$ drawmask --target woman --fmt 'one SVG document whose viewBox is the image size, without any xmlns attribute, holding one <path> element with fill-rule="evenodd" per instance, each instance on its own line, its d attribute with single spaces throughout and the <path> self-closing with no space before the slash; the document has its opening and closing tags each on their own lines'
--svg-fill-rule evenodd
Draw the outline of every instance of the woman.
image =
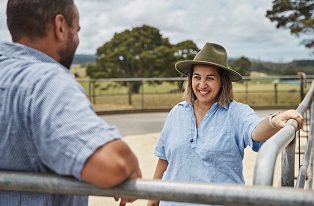
<svg viewBox="0 0 314 206">
<path fill-rule="evenodd" d="M 289 110 L 279 114 L 275 114 L 266 119 L 258 117 L 254 110 L 245 104 L 239 103 L 233 100 L 232 82 L 242 81 L 242 76 L 238 73 L 228 67 L 228 62 L 226 50 L 220 45 L 212 43 L 206 43 L 202 50 L 191 60 L 178 62 L 175 66 L 180 73 L 188 77 L 185 93 L 185 100 L 174 107 L 170 112 L 167 118 L 156 147 L 154 154 L 159 158 L 153 179 L 201 182 L 232 183 L 244 184 L 243 169 L 242 161 L 244 156 L 244 150 L 248 145 L 256 152 L 263 143 L 285 125 L 288 119 L 296 119 L 299 125 L 302 125 L 303 119 L 302 115 L 294 110 Z M 149 200 L 147 206 L 168 205 L 194 205 L 196 204 L 168 202 L 164 201 Z"/>
</svg>

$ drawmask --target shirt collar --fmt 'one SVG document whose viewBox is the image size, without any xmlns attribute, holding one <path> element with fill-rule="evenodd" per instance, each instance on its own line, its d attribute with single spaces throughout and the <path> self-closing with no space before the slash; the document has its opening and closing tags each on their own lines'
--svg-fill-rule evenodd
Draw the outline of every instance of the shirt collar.
<svg viewBox="0 0 314 206">
<path fill-rule="evenodd" d="M 186 101 L 183 101 L 178 104 L 181 105 L 185 108 L 192 108 L 193 106 L 190 102 Z M 219 106 L 219 103 L 217 102 L 213 104 L 211 108 L 212 109 L 214 109 L 221 106 Z M 227 110 L 228 110 L 229 106 L 230 105 L 224 105 L 226 106 L 220 107 L 223 108 Z"/>
<path fill-rule="evenodd" d="M 46 54 L 40 51 L 30 47 L 24 45 L 19 43 L 9 42 L 4 42 L 0 44 L 0 55 L 2 55 L 11 58 L 16 58 L 33 62 L 44 62 L 57 64 L 69 73 L 73 74 L 68 70 L 68 69 L 52 58 Z"/>
</svg>

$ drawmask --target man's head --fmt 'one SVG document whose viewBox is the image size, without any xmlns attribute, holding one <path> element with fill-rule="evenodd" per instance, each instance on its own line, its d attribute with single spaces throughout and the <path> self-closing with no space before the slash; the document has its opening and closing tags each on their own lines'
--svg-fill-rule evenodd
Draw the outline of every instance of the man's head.
<svg viewBox="0 0 314 206">
<path fill-rule="evenodd" d="M 8 0 L 7 7 L 7 25 L 12 37 L 12 41 L 24 44 L 39 50 L 47 54 L 59 62 L 66 67 L 69 68 L 71 64 L 77 47 L 79 42 L 78 36 L 78 32 L 80 28 L 79 23 L 79 17 L 78 12 L 73 0 Z"/>
<path fill-rule="evenodd" d="M 41 38 L 45 36 L 49 29 L 50 24 L 54 21 L 55 16 L 58 14 L 62 14 L 66 20 L 68 26 L 72 26 L 74 15 L 74 8 L 75 6 L 73 0 L 14 0 L 8 0 L 7 7 L 7 25 L 12 37 L 12 41 L 16 42 L 24 36 L 26 36 L 31 39 Z"/>
</svg>

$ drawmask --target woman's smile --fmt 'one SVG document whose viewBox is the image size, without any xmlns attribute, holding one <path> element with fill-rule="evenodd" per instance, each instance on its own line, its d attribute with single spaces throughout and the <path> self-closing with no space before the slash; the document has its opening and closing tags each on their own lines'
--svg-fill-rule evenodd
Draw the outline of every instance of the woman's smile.
<svg viewBox="0 0 314 206">
<path fill-rule="evenodd" d="M 205 91 L 197 90 L 202 94 L 200 95 L 205 95 L 209 93 L 209 91 Z"/>
</svg>

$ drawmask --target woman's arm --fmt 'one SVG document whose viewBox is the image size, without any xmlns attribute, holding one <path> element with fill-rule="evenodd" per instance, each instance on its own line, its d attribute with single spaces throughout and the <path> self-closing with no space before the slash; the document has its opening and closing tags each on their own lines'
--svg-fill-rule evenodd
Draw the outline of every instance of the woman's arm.
<svg viewBox="0 0 314 206">
<path fill-rule="evenodd" d="M 168 161 L 164 160 L 159 158 L 155 171 L 154 176 L 153 178 L 156 179 L 162 179 L 163 174 L 167 168 L 168 164 Z"/>
<path fill-rule="evenodd" d="M 159 158 L 153 178 L 156 179 L 162 179 L 162 177 L 166 169 L 167 169 L 168 163 L 167 161 Z M 148 200 L 147 206 L 158 206 L 159 204 L 159 200 Z"/>
<path fill-rule="evenodd" d="M 303 122 L 303 116 L 300 114 L 295 110 L 289 110 L 284 112 L 272 117 L 273 118 L 267 118 L 261 121 L 253 131 L 252 134 L 252 139 L 255 141 L 259 142 L 263 142 L 270 138 L 273 135 L 278 131 L 285 126 L 286 122 L 290 119 L 294 119 L 298 122 L 299 130 L 302 126 Z"/>
</svg>

